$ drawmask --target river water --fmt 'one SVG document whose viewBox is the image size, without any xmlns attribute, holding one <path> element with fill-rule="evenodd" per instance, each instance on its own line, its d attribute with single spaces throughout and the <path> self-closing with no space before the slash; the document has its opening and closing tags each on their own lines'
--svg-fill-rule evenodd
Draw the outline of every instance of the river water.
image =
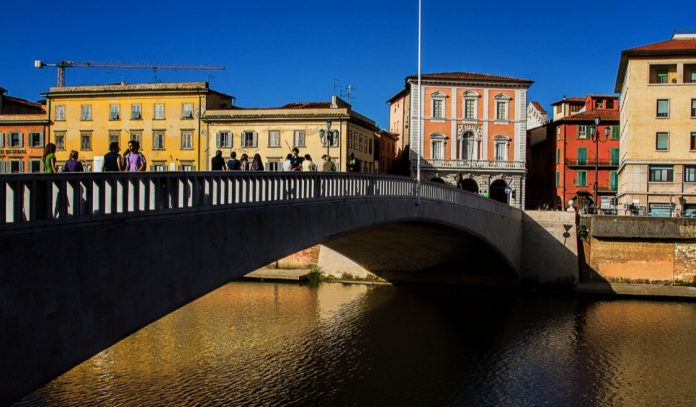
<svg viewBox="0 0 696 407">
<path fill-rule="evenodd" d="M 696 303 L 625 300 L 602 300 L 565 296 L 476 293 L 361 285 L 325 284 L 315 287 L 267 283 L 233 282 L 148 326 L 34 392 L 16 405 L 78 406 L 89 405 L 187 406 L 192 405 L 322 405 L 436 406 L 451 405 L 502 406 L 547 405 L 566 406 L 613 405 L 642 406 L 696 406 Z"/>
</svg>

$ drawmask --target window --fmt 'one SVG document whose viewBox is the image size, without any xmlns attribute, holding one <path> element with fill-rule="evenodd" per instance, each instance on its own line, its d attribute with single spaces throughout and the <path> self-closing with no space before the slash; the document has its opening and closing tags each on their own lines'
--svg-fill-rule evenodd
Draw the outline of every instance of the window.
<svg viewBox="0 0 696 407">
<path fill-rule="evenodd" d="M 35 159 L 29 161 L 29 172 L 33 173 L 37 173 L 41 172 L 41 160 Z"/>
<path fill-rule="evenodd" d="M 374 139 L 370 138 L 369 137 L 368 152 L 370 154 L 374 153 L 373 152 L 373 147 Z"/>
<path fill-rule="evenodd" d="M 496 103 L 495 104 L 496 109 L 495 116 L 496 120 L 500 120 L 505 121 L 509 119 L 509 104 L 512 99 L 510 96 L 500 93 L 494 97 Z"/>
<path fill-rule="evenodd" d="M 619 148 L 611 148 L 610 153 L 611 161 L 611 165 L 619 166 Z"/>
<path fill-rule="evenodd" d="M 8 147 L 11 148 L 19 148 L 23 147 L 23 134 L 20 132 L 10 132 L 8 135 Z"/>
<path fill-rule="evenodd" d="M 282 171 L 282 163 L 279 158 L 269 158 L 269 160 L 266 165 L 267 170 L 270 171 Z"/>
<path fill-rule="evenodd" d="M 465 118 L 468 119 L 472 119 L 476 118 L 476 99 L 469 98 L 465 98 Z"/>
<path fill-rule="evenodd" d="M 182 171 L 195 171 L 195 166 L 193 162 L 194 161 L 181 161 L 179 166 L 179 170 Z"/>
<path fill-rule="evenodd" d="M 656 133 L 656 150 L 659 151 L 667 151 L 669 148 L 669 133 L 665 132 L 660 132 Z"/>
<path fill-rule="evenodd" d="M 620 137 L 620 127 L 619 125 L 615 125 L 613 126 L 612 127 L 612 131 L 611 138 L 614 139 L 619 139 Z"/>
<path fill-rule="evenodd" d="M 557 171 L 556 174 L 556 187 L 560 187 L 561 186 L 560 183 L 560 172 Z"/>
<path fill-rule="evenodd" d="M 618 176 L 616 171 L 611 171 L 610 174 L 610 190 L 613 191 L 617 191 L 618 189 Z"/>
<path fill-rule="evenodd" d="M 506 102 L 498 101 L 496 104 L 497 110 L 496 115 L 496 119 L 499 120 L 507 120 L 507 104 Z"/>
<path fill-rule="evenodd" d="M 578 138 L 581 139 L 587 139 L 589 134 L 587 125 L 578 125 Z"/>
<path fill-rule="evenodd" d="M 556 127 L 556 140 L 559 141 L 561 140 L 561 129 L 560 127 Z"/>
<path fill-rule="evenodd" d="M 596 100 L 596 108 L 599 109 L 604 109 L 604 102 L 602 100 L 598 100 L 597 102 Z"/>
<path fill-rule="evenodd" d="M 578 171 L 577 174 L 576 185 L 579 186 L 587 186 L 587 172 L 585 171 Z"/>
<path fill-rule="evenodd" d="M 232 134 L 228 131 L 219 131 L 216 136 L 216 147 L 219 148 L 228 148 L 232 147 Z"/>
<path fill-rule="evenodd" d="M 658 165 L 654 165 L 649 167 L 649 182 L 673 182 L 673 166 Z"/>
<path fill-rule="evenodd" d="M 134 120 L 138 120 L 142 119 L 142 111 L 141 104 L 132 104 L 131 107 L 131 119 Z"/>
<path fill-rule="evenodd" d="M 684 182 L 696 182 L 696 166 L 685 166 L 684 169 Z"/>
<path fill-rule="evenodd" d="M 157 120 L 164 120 L 165 118 L 165 113 L 164 104 L 162 103 L 155 103 L 154 106 L 154 119 Z"/>
<path fill-rule="evenodd" d="M 280 147 L 280 131 L 278 130 L 270 130 L 268 136 L 268 146 L 272 148 L 276 148 Z"/>
<path fill-rule="evenodd" d="M 508 144 L 510 139 L 504 136 L 499 135 L 494 137 L 495 147 L 495 155 L 494 157 L 495 161 L 508 161 Z"/>
<path fill-rule="evenodd" d="M 661 118 L 665 118 L 669 117 L 669 100 L 667 99 L 658 99 L 657 102 L 657 110 L 656 117 Z"/>
<path fill-rule="evenodd" d="M 432 159 L 439 160 L 445 159 L 444 158 L 444 140 L 440 139 L 436 139 L 432 141 Z"/>
<path fill-rule="evenodd" d="M 65 150 L 65 132 L 56 132 L 55 131 L 54 136 L 57 151 L 58 150 Z"/>
<path fill-rule="evenodd" d="M 24 172 L 23 167 L 23 161 L 21 160 L 9 160 L 8 165 L 9 163 L 9 169 L 8 173 L 14 174 L 17 173 L 22 173 Z"/>
<path fill-rule="evenodd" d="M 91 110 L 91 105 L 81 105 L 81 116 L 80 120 L 84 121 L 88 121 L 92 119 Z"/>
<path fill-rule="evenodd" d="M 359 151 L 363 151 L 363 136 L 361 133 L 358 138 L 358 149 Z"/>
<path fill-rule="evenodd" d="M 556 164 L 560 164 L 561 151 L 560 148 L 557 148 L 556 151 Z"/>
<path fill-rule="evenodd" d="M 683 81 L 685 83 L 695 83 L 696 81 L 696 64 L 684 64 L 683 67 L 684 74 Z"/>
<path fill-rule="evenodd" d="M 650 75 L 649 82 L 654 84 L 658 84 L 677 83 L 677 68 L 676 64 L 671 64 L 667 65 L 650 65 Z"/>
<path fill-rule="evenodd" d="M 294 147 L 305 147 L 305 131 L 303 130 L 295 130 L 294 133 L 293 141 Z"/>
<path fill-rule="evenodd" d="M 191 103 L 183 103 L 182 106 L 182 119 L 193 119 L 193 104 Z"/>
<path fill-rule="evenodd" d="M 120 105 L 116 104 L 111 104 L 109 108 L 109 120 L 120 120 Z"/>
<path fill-rule="evenodd" d="M 120 132 L 118 131 L 109 131 L 109 143 L 115 142 L 119 144 L 120 146 Z"/>
<path fill-rule="evenodd" d="M 29 135 L 29 146 L 32 147 L 43 147 L 44 142 L 43 141 L 43 133 L 39 132 L 31 132 Z"/>
<path fill-rule="evenodd" d="M 614 101 L 612 99 L 608 99 L 606 102 L 606 108 L 609 109 L 613 109 L 614 107 Z"/>
<path fill-rule="evenodd" d="M 578 159 L 578 165 L 586 165 L 587 163 L 587 148 L 583 147 L 581 147 L 577 149 Z"/>
<path fill-rule="evenodd" d="M 241 134 L 241 147 L 257 148 L 258 144 L 258 133 L 254 131 L 243 131 Z"/>
<path fill-rule="evenodd" d="M 165 132 L 162 130 L 153 130 L 153 150 L 164 150 L 165 148 Z"/>
<path fill-rule="evenodd" d="M 442 99 L 434 99 L 433 102 L 433 118 L 443 118 L 443 110 L 444 100 Z"/>
<path fill-rule="evenodd" d="M 162 172 L 167 171 L 166 162 L 164 161 L 152 161 L 150 167 L 151 171 L 154 172 Z"/>
<path fill-rule="evenodd" d="M 696 132 L 691 132 L 690 137 L 690 150 L 692 151 L 696 151 Z"/>
<path fill-rule="evenodd" d="M 468 131 L 463 134 L 457 137 L 457 158 L 465 160 L 474 160 L 474 134 L 470 131 Z"/>
<path fill-rule="evenodd" d="M 142 132 L 140 131 L 131 131 L 130 134 L 130 141 L 136 141 L 141 144 L 141 151 L 143 147 L 142 144 Z"/>
<path fill-rule="evenodd" d="M 696 99 L 691 99 L 691 117 L 694 118 L 696 117 Z"/>
<path fill-rule="evenodd" d="M 190 150 L 194 147 L 192 147 L 193 143 L 192 144 L 193 132 L 191 131 L 183 131 L 181 134 L 181 150 Z"/>
<path fill-rule="evenodd" d="M 56 105 L 55 108 L 55 120 L 58 121 L 64 121 L 65 119 L 65 106 L 63 105 Z"/>
<path fill-rule="evenodd" d="M 1 131 L 0 134 L 0 148 L 4 147 L 4 135 Z M 0 161 L 1 162 L 2 162 L 1 158 Z"/>
<path fill-rule="evenodd" d="M 92 133 L 90 132 L 82 132 L 80 133 L 81 149 L 83 151 L 88 151 L 92 150 Z"/>
</svg>

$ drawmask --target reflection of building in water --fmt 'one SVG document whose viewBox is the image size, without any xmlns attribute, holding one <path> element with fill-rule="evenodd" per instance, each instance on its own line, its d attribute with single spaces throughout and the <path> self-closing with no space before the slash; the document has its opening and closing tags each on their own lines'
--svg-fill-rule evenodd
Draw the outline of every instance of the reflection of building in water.
<svg viewBox="0 0 696 407">
<path fill-rule="evenodd" d="M 347 306 L 353 302 L 363 300 L 370 287 L 366 285 L 346 284 L 322 284 L 317 291 L 318 296 L 317 298 L 318 302 L 317 307 L 318 315 L 321 320 L 328 320 L 333 318 L 339 313 L 341 309 Z"/>
</svg>

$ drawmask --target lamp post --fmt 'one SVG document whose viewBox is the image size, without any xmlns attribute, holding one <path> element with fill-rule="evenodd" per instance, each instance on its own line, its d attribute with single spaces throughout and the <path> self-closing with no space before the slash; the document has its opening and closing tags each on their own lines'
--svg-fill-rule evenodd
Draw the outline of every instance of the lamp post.
<svg viewBox="0 0 696 407">
<path fill-rule="evenodd" d="M 604 139 L 602 140 L 599 130 L 599 126 L 601 119 L 598 114 L 594 119 L 594 125 L 591 132 L 591 139 L 595 145 L 595 166 L 594 189 L 594 197 L 595 213 L 598 213 L 598 176 L 599 158 L 598 147 L 600 142 L 605 142 L 608 140 L 609 132 L 609 127 L 604 127 Z"/>
<path fill-rule="evenodd" d="M 330 148 L 334 143 L 339 134 L 339 130 L 331 130 L 332 123 L 331 120 L 326 120 L 326 130 L 322 129 L 319 130 L 319 135 L 322 143 L 326 144 L 327 153 L 327 157 L 330 157 Z"/>
</svg>

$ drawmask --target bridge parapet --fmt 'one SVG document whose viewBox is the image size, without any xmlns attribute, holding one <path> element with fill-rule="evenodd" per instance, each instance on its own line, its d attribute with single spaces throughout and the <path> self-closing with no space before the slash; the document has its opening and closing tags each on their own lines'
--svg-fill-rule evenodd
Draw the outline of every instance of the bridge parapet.
<svg viewBox="0 0 696 407">
<path fill-rule="evenodd" d="M 505 216 L 515 210 L 506 205 L 446 185 L 424 182 L 418 191 L 416 180 L 404 177 L 349 173 L 253 172 L 152 172 L 148 173 L 77 173 L 0 175 L 0 229 L 8 229 L 109 219 L 124 217 L 220 209 L 225 207 L 249 205 L 275 205 L 331 199 L 386 199 L 395 197 L 430 200 L 475 207 Z"/>
</svg>

